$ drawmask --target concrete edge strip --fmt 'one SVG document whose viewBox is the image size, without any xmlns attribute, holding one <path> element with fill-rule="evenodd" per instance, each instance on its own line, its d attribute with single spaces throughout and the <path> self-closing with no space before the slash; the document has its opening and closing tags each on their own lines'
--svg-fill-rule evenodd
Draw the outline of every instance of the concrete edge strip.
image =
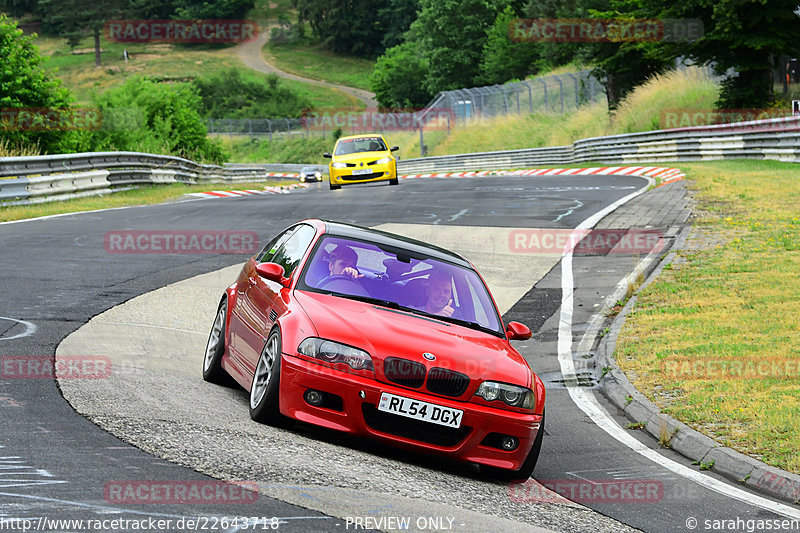
<svg viewBox="0 0 800 533">
<path fill-rule="evenodd" d="M 665 446 L 695 462 L 709 464 L 711 470 L 734 482 L 743 484 L 752 489 L 787 502 L 800 504 L 800 476 L 766 464 L 754 458 L 736 451 L 719 443 L 666 414 L 635 387 L 619 367 L 613 355 L 616 349 L 616 342 L 627 316 L 635 306 L 639 293 L 654 281 L 673 260 L 687 239 L 691 226 L 686 225 L 679 233 L 669 253 L 664 254 L 653 271 L 630 299 L 609 327 L 609 333 L 602 338 L 597 351 L 597 367 L 602 368 L 608 367 L 612 369 L 599 380 L 602 393 L 633 422 L 645 424 L 646 431 Z"/>
<path fill-rule="evenodd" d="M 664 167 L 651 167 L 627 166 L 625 167 L 600 167 L 576 168 L 515 169 L 480 171 L 408 174 L 398 176 L 402 179 L 423 178 L 444 178 L 494 175 L 501 176 L 529 176 L 552 175 L 564 175 L 564 176 L 601 174 L 606 175 L 624 175 L 647 176 L 676 181 L 686 176 L 679 169 Z"/>
<path fill-rule="evenodd" d="M 624 446 L 680 476 L 697 483 L 707 489 L 795 520 L 800 519 L 800 508 L 769 500 L 718 480 L 670 459 L 636 439 L 615 421 L 591 392 L 577 385 L 572 348 L 573 341 L 572 320 L 573 277 L 572 268 L 572 250 L 566 250 L 561 259 L 562 295 L 558 337 L 558 360 L 568 393 L 577 407 L 583 411 L 596 425 Z M 732 472 L 731 466 L 737 460 L 747 460 L 751 464 L 759 462 L 746 456 L 736 457 L 730 453 L 710 449 L 719 447 L 710 446 L 702 456 L 720 463 L 715 472 Z M 578 225 L 574 232 L 594 227 L 600 220 L 630 200 L 649 189 L 645 187 L 619 200 L 596 213 Z M 630 395 L 625 397 L 625 412 L 629 418 L 638 406 L 644 412 L 644 396 L 631 386 Z M 656 435 L 661 434 L 663 419 L 660 412 L 653 404 L 653 410 L 636 416 L 635 420 L 645 419 L 650 424 L 650 417 L 655 416 L 659 431 Z M 608 355 L 598 349 L 598 364 Z M 753 486 L 758 493 L 763 490 L 758 483 Z M 626 307 L 629 311 L 635 298 L 631 298 Z M 609 342 L 613 335 L 607 335 L 602 341 Z M 712 440 L 700 435 L 711 444 Z M 613 338 L 620 332 L 618 328 Z"/>
<path fill-rule="evenodd" d="M 601 173 L 605 175 L 628 175 L 658 177 L 671 182 L 681 179 L 684 175 L 679 169 L 660 167 L 634 167 L 613 167 L 571 168 L 525 169 L 507 170 L 454 172 L 419 174 L 400 175 L 399 179 L 429 178 L 480 177 L 490 175 L 509 176 L 560 175 L 564 176 L 583 175 L 592 175 Z M 254 194 L 264 194 L 256 191 L 230 190 L 228 191 L 213 191 L 194 193 L 187 195 L 201 198 L 232 197 Z M 289 189 L 297 187 L 307 187 L 307 184 L 293 184 L 286 187 L 266 187 L 266 192 L 285 193 Z"/>
</svg>

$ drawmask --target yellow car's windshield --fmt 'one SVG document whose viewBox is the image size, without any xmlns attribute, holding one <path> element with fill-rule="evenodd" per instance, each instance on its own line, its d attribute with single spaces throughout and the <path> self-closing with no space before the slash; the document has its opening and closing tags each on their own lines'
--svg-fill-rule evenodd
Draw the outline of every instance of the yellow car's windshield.
<svg viewBox="0 0 800 533">
<path fill-rule="evenodd" d="M 374 136 L 372 137 L 363 137 L 352 139 L 340 139 L 336 146 L 334 155 L 344 155 L 362 152 L 386 151 L 387 148 L 381 137 Z"/>
</svg>

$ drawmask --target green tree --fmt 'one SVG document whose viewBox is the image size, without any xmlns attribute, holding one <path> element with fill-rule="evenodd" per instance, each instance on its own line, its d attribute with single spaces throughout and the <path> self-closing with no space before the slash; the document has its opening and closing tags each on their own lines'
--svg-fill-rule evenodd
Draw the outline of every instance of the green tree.
<svg viewBox="0 0 800 533">
<path fill-rule="evenodd" d="M 206 0 L 202 3 L 195 0 L 175 0 L 173 5 L 175 15 L 171 18 L 184 19 L 239 19 L 245 17 L 248 11 L 255 6 L 254 0 Z"/>
<path fill-rule="evenodd" d="M 124 18 L 126 10 L 129 6 L 125 0 L 93 0 L 89 2 L 82 0 L 38 0 L 38 9 L 42 15 L 42 20 L 48 32 L 65 38 L 72 47 L 76 46 L 85 36 L 91 35 L 94 41 L 95 59 L 95 66 L 99 67 L 102 63 L 101 54 L 100 36 L 106 20 Z"/>
<path fill-rule="evenodd" d="M 83 135 L 80 131 L 71 131 L 68 120 L 66 129 L 56 129 L 45 127 L 39 122 L 19 122 L 20 112 L 36 110 L 57 112 L 59 116 L 67 119 L 71 116 L 70 105 L 73 98 L 66 89 L 62 88 L 60 80 L 51 77 L 42 67 L 43 60 L 33 43 L 33 37 L 24 35 L 15 22 L 0 14 L 0 56 L 3 60 L 0 70 L 0 135 L 6 142 L 17 146 L 38 145 L 43 152 L 60 153 L 75 150 L 81 143 Z"/>
<path fill-rule="evenodd" d="M 404 41 L 404 35 L 416 18 L 419 7 L 419 0 L 387 0 L 383 6 L 378 9 L 378 16 L 383 34 L 381 42 L 382 50 L 384 51 L 400 44 Z"/>
<path fill-rule="evenodd" d="M 36 12 L 37 8 L 37 0 L 0 0 L 0 13 L 5 13 L 13 17 L 21 17 L 24 15 Z"/>
<path fill-rule="evenodd" d="M 797 0 L 685 0 L 679 3 L 663 0 L 626 0 L 625 5 L 630 11 L 644 16 L 679 19 L 700 19 L 705 30 L 701 38 L 691 41 L 663 45 L 662 52 L 668 57 L 685 57 L 700 63 L 712 64 L 717 74 L 724 74 L 731 69 L 736 72 L 724 81 L 718 104 L 722 108 L 758 108 L 768 105 L 774 97 L 772 71 L 779 54 L 797 54 L 800 50 L 800 19 Z"/>
<path fill-rule="evenodd" d="M 298 23 L 308 22 L 311 27 L 313 35 L 327 48 L 335 52 L 364 57 L 373 57 L 381 52 L 381 41 L 383 33 L 374 3 L 370 0 L 293 0 L 298 12 Z"/>
<path fill-rule="evenodd" d="M 593 66 L 593 75 L 604 84 L 606 94 L 610 110 L 614 110 L 625 96 L 635 87 L 654 75 L 663 71 L 670 66 L 670 59 L 661 53 L 661 47 L 659 43 L 641 40 L 624 40 L 617 42 L 568 42 L 540 43 L 539 50 L 541 54 L 539 65 L 544 68 L 561 65 L 572 62 L 587 64 Z M 531 18 L 560 19 L 581 19 L 593 21 L 631 19 L 636 16 L 624 2 L 646 2 L 651 0 L 570 0 L 566 2 L 555 0 L 533 1 L 527 5 L 526 12 Z"/>
<path fill-rule="evenodd" d="M 429 66 L 425 81 L 426 89 L 432 93 L 471 86 L 479 72 L 482 53 L 487 40 L 487 31 L 495 21 L 498 15 L 509 2 L 505 0 L 420 0 L 420 12 L 410 31 L 419 41 L 423 55 Z"/>
<path fill-rule="evenodd" d="M 103 126 L 100 130 L 93 132 L 91 142 L 94 150 L 127 150 L 175 155 L 191 159 L 219 163 L 226 159 L 227 155 L 218 144 L 209 140 L 205 123 L 200 114 L 201 99 L 194 87 L 189 83 L 163 84 L 141 77 L 128 79 L 122 86 L 108 90 L 97 97 L 95 103 L 103 115 Z"/>
<path fill-rule="evenodd" d="M 387 50 L 376 62 L 370 82 L 370 87 L 381 107 L 393 109 L 424 106 L 434 95 L 426 89 L 422 82 L 428 69 L 428 65 L 419 48 L 419 44 L 415 41 L 408 41 Z"/>
<path fill-rule="evenodd" d="M 487 40 L 484 46 L 480 66 L 480 72 L 475 81 L 480 85 L 501 84 L 516 78 L 523 78 L 536 71 L 535 63 L 539 56 L 536 43 L 512 41 L 508 30 L 517 17 L 513 7 L 509 5 L 498 15 L 494 23 L 487 33 Z"/>
<path fill-rule="evenodd" d="M 583 48 L 582 55 L 594 66 L 592 74 L 604 84 L 609 110 L 615 110 L 626 95 L 649 78 L 665 71 L 671 67 L 671 62 L 658 53 L 658 46 L 654 43 L 639 43 L 627 42 L 621 43 L 589 43 Z"/>
<path fill-rule="evenodd" d="M 298 14 L 298 26 L 306 22 L 310 25 L 314 38 L 332 51 L 363 57 L 375 58 L 389 48 L 402 42 L 404 33 L 416 17 L 419 0 L 387 0 L 378 3 L 371 0 L 292 0 Z"/>
</svg>

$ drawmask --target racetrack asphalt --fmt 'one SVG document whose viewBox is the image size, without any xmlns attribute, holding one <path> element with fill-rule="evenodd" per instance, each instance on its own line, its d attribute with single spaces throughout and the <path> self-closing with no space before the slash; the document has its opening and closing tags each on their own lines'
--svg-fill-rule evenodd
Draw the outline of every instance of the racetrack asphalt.
<svg viewBox="0 0 800 533">
<path fill-rule="evenodd" d="M 498 228 L 570 229 L 592 213 L 644 184 L 633 177 L 536 177 L 459 179 L 455 196 L 453 180 L 405 180 L 400 187 L 358 186 L 331 193 L 319 187 L 285 196 L 185 202 L 86 214 L 0 226 L 0 242 L 13 254 L 4 254 L 6 295 L 0 314 L 36 325 L 34 334 L 3 341 L 3 355 L 52 355 L 59 341 L 93 317 L 106 328 L 106 344 L 76 344 L 75 351 L 114 357 L 127 353 L 142 362 L 104 380 L 62 382 L 63 394 L 91 419 L 115 435 L 166 461 L 145 454 L 91 425 L 67 406 L 51 380 L 0 380 L 4 453 L 30 467 L 31 482 L 7 493 L 0 509 L 7 516 L 67 513 L 67 517 L 111 512 L 102 491 L 110 481 L 124 479 L 206 479 L 193 469 L 218 478 L 255 481 L 262 493 L 255 515 L 286 516 L 284 529 L 341 530 L 347 513 L 372 511 L 371 516 L 401 516 L 411 507 L 431 516 L 453 516 L 464 523 L 461 530 L 481 530 L 481 520 L 510 520 L 509 531 L 536 526 L 562 531 L 626 531 L 626 524 L 648 531 L 683 531 L 688 517 L 773 517 L 769 513 L 700 487 L 624 448 L 601 431 L 575 406 L 558 378 L 555 347 L 561 284 L 553 258 L 539 257 L 540 268 L 529 273 L 529 288 L 516 281 L 507 288 L 510 307 L 504 318 L 521 320 L 535 328 L 536 338 L 517 347 L 549 384 L 547 436 L 534 477 L 544 482 L 585 480 L 594 483 L 616 479 L 658 481 L 664 489 L 657 501 L 584 501 L 588 508 L 569 503 L 542 503 L 511 494 L 505 485 L 479 478 L 472 468 L 346 439 L 308 427 L 279 430 L 249 422 L 243 391 L 206 385 L 199 377 L 199 364 L 217 293 L 232 280 L 244 256 L 117 255 L 105 253 L 103 237 L 107 230 L 256 230 L 261 242 L 292 222 L 312 215 L 368 225 L 393 224 L 392 228 L 430 232 L 430 226 L 446 226 L 442 234 L 458 246 L 458 234 L 490 227 L 496 245 Z M 575 336 L 590 322 L 594 310 L 633 267 L 632 253 L 575 257 Z M 230 507 L 158 506 L 161 514 L 233 514 Z M 624 428 L 627 422 L 616 408 L 598 399 Z M 650 449 L 659 449 L 654 440 L 639 432 L 632 434 Z M 667 450 L 657 451 L 684 466 L 689 462 Z M 142 294 L 141 298 L 100 316 L 102 312 Z M 6 339 L 24 330 L 20 324 L 5 332 Z M 513 251 L 524 261 L 532 259 L 527 251 Z M 227 266 L 229 271 L 192 279 Z M 172 329 L 156 335 L 154 325 Z M 168 295 L 150 292 L 163 286 Z M 436 502 L 420 509 L 419 501 Z M 154 509 L 139 505 L 136 512 Z"/>
</svg>

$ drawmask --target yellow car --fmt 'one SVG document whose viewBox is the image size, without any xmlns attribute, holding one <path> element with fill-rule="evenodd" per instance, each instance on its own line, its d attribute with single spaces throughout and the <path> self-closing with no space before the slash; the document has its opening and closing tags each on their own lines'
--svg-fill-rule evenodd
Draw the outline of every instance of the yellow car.
<svg viewBox="0 0 800 533">
<path fill-rule="evenodd" d="M 398 185 L 398 179 L 395 159 L 391 152 L 398 150 L 397 145 L 388 150 L 385 139 L 379 134 L 362 134 L 342 137 L 336 143 L 333 154 L 326 152 L 322 156 L 333 159 L 329 165 L 329 172 L 330 190 L 340 189 L 343 184 L 383 181 L 389 181 L 390 185 Z"/>
</svg>

